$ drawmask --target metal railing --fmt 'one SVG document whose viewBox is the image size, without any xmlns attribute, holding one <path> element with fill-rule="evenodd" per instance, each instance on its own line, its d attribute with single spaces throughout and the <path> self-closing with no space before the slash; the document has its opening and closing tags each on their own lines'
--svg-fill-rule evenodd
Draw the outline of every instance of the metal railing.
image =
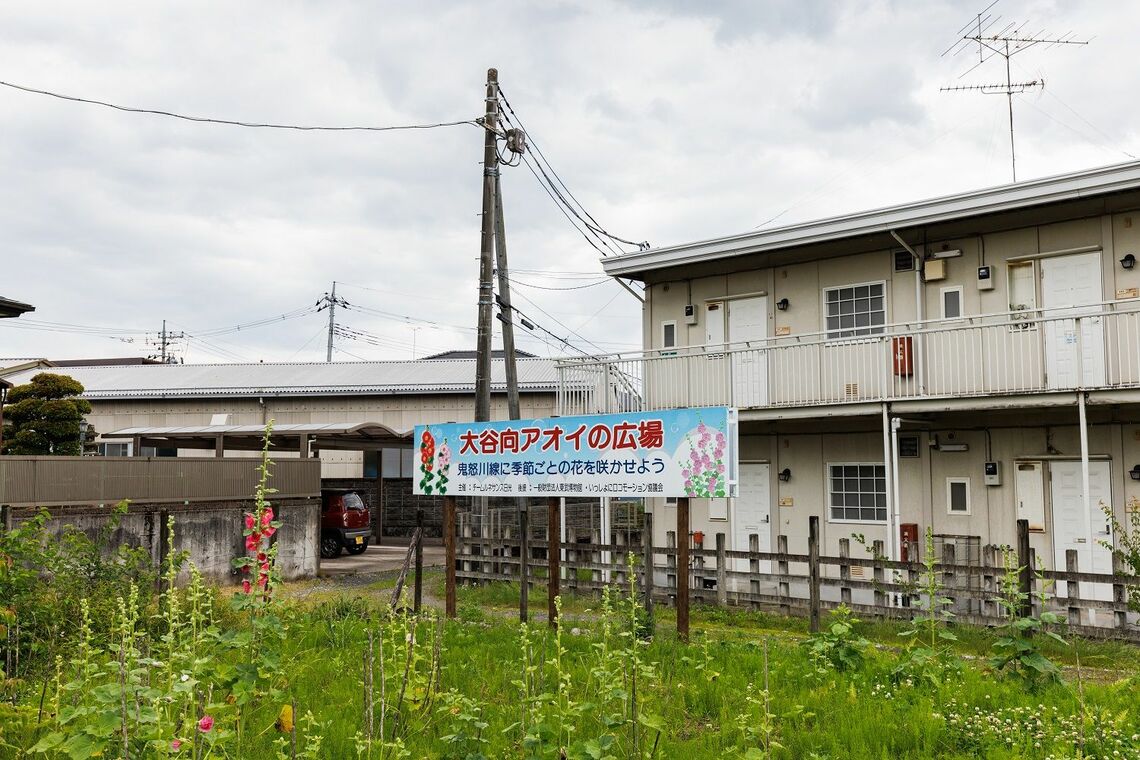
<svg viewBox="0 0 1140 760">
<path fill-rule="evenodd" d="M 164 458 L 118 457 L 4 456 L 0 459 L 0 504 L 15 506 L 48 506 L 110 504 L 125 499 L 140 503 L 165 503 L 189 501 L 221 501 L 251 499 L 259 479 L 259 460 L 254 458 Z M 270 485 L 277 490 L 273 499 L 320 496 L 320 459 L 303 459 L 282 459 L 274 462 Z"/>
<path fill-rule="evenodd" d="M 886 325 L 867 335 L 846 335 L 839 331 L 773 337 L 761 340 L 584 358 L 560 359 L 559 414 L 567 415 L 724 405 L 742 408 L 787 407 L 929 398 L 983 396 L 1063 390 L 1140 387 L 1140 304 L 1134 300 L 1068 309 L 1038 310 Z"/>
</svg>

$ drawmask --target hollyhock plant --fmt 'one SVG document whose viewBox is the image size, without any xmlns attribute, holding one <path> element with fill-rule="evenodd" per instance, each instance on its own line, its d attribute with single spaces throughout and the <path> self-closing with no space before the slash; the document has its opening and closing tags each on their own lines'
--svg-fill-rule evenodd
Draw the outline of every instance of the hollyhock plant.
<svg viewBox="0 0 1140 760">
<path fill-rule="evenodd" d="M 436 488 L 438 493 L 442 495 L 447 493 L 447 489 L 449 468 L 452 453 L 445 438 L 440 446 L 436 457 L 437 473 L 437 479 Z"/>
<path fill-rule="evenodd" d="M 721 498 L 727 496 L 727 481 L 724 475 L 726 468 L 724 459 L 726 452 L 726 439 L 723 433 L 709 428 L 704 422 L 700 422 L 697 427 L 687 433 L 685 439 L 689 449 L 688 456 L 683 461 L 683 486 L 687 496 L 701 498 Z"/>
<path fill-rule="evenodd" d="M 425 430 L 421 436 L 420 449 L 420 469 L 422 476 L 420 482 L 420 486 L 425 494 L 431 494 L 433 491 L 433 472 L 436 452 L 435 447 L 435 439 L 428 430 Z"/>
<path fill-rule="evenodd" d="M 207 733 L 212 730 L 214 723 L 213 717 L 209 715 L 204 715 L 198 722 L 198 729 L 203 733 Z"/>
<path fill-rule="evenodd" d="M 273 424 L 272 420 L 267 426 L 265 441 L 262 453 L 261 478 L 255 493 L 254 510 L 243 515 L 243 528 L 244 544 L 247 554 L 234 560 L 232 565 L 243 574 L 242 593 L 248 596 L 253 595 L 255 586 L 262 599 L 267 601 L 277 579 L 274 569 L 277 547 L 270 539 L 282 524 L 275 519 L 276 515 L 266 496 L 276 491 L 268 486 L 271 463 L 268 450 Z M 248 577 L 253 568 L 257 569 L 256 581 L 252 583 Z"/>
</svg>

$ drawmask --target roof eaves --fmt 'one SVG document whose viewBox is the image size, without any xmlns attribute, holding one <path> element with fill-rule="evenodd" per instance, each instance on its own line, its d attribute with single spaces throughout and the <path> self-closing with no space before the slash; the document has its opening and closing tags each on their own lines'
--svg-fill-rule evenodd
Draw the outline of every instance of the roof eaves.
<svg viewBox="0 0 1140 760">
<path fill-rule="evenodd" d="M 611 276 L 623 276 L 701 261 L 776 250 L 910 227 L 1111 193 L 1140 187 L 1140 161 L 1121 164 L 888 207 L 790 225 L 773 229 L 630 253 L 601 260 L 605 273 Z"/>
</svg>

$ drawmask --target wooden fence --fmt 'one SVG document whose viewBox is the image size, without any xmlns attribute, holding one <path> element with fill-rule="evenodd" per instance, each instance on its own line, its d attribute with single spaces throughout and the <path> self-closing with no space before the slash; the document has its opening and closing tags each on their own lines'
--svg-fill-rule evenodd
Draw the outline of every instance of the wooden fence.
<svg viewBox="0 0 1140 760">
<path fill-rule="evenodd" d="M 675 533 L 670 530 L 665 548 L 651 545 L 652 528 L 647 524 L 641 545 L 578 543 L 563 544 L 560 561 L 562 589 L 574 592 L 597 592 L 607 585 L 629 586 L 628 554 L 635 552 L 634 583 L 647 602 L 678 602 L 678 581 L 685 583 L 689 597 L 706 604 L 747 607 L 809 617 L 813 630 L 818 628 L 820 612 L 844 603 L 863 616 L 908 619 L 926 604 L 918 584 L 924 566 L 917 561 L 900 562 L 883 559 L 881 543 L 875 543 L 866 557 L 852 556 L 850 539 L 840 539 L 838 557 L 821 554 L 816 517 L 812 517 L 807 554 L 789 553 L 787 536 L 778 536 L 776 552 L 726 550 L 725 533 L 715 534 L 715 548 L 690 547 L 687 573 L 679 570 Z M 1140 641 L 1136 615 L 1128 609 L 1129 591 L 1140 585 L 1140 576 L 1128 575 L 1117 557 L 1111 574 L 1082 572 L 1075 549 L 1068 552 L 1065 570 L 1041 570 L 1029 545 L 1027 522 L 1018 521 L 1019 543 L 1012 551 L 1017 585 L 1036 613 L 1045 609 L 1061 613 L 1070 632 L 1085 636 Z M 942 585 L 941 596 L 949 598 L 957 622 L 987 626 L 998 625 L 1008 619 L 998 601 L 1006 571 L 1001 553 L 991 546 L 983 547 L 980 564 L 957 562 L 954 545 L 946 544 L 935 568 Z M 518 579 L 525 552 L 529 585 L 544 581 L 549 573 L 548 542 L 530 539 L 525 550 L 520 539 L 477 537 L 467 535 L 456 537 L 455 577 L 459 582 L 478 583 Z M 908 556 L 919 557 L 918 547 L 911 545 Z M 755 534 L 749 543 L 754 549 L 760 544 Z"/>
</svg>

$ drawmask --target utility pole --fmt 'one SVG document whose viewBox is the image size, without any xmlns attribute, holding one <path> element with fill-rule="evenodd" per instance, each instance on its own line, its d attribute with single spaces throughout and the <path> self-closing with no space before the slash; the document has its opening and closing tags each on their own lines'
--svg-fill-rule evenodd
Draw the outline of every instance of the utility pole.
<svg viewBox="0 0 1140 760">
<path fill-rule="evenodd" d="M 500 309 L 498 318 L 502 323 L 504 362 L 507 387 L 508 419 L 515 420 L 520 419 L 520 408 L 511 301 L 501 186 L 501 177 L 497 177 L 495 184 L 494 208 L 495 220 L 495 245 L 499 295 L 498 302 Z"/>
<path fill-rule="evenodd" d="M 167 339 L 166 320 L 163 318 L 162 325 L 160 348 L 160 357 L 163 364 L 167 364 Z"/>
<path fill-rule="evenodd" d="M 1017 182 L 1016 167 L 1016 158 L 1012 96 L 1031 89 L 1045 86 L 1044 78 L 1020 82 L 1011 81 L 1010 59 L 1015 55 L 1037 45 L 1043 45 L 1047 48 L 1057 45 L 1088 45 L 1088 40 L 1076 40 L 1073 31 L 1057 37 L 1046 36 L 1043 30 L 1036 33 L 1025 33 L 1026 22 L 1007 22 L 1004 26 L 998 27 L 1001 16 L 987 13 L 996 4 L 995 0 L 958 32 L 958 39 L 941 55 L 958 54 L 973 48 L 973 44 L 977 43 L 979 62 L 959 77 L 964 76 L 980 66 L 994 56 L 1002 56 L 1005 60 L 1005 81 L 992 84 L 947 86 L 940 88 L 940 92 L 962 92 L 973 91 L 985 94 L 1005 95 L 1007 100 L 1011 156 L 1011 169 L 1013 181 Z"/>
<path fill-rule="evenodd" d="M 172 363 L 177 363 L 172 350 L 172 345 L 175 341 L 187 338 L 184 332 L 168 332 L 166 320 L 164 318 L 161 330 L 155 338 L 148 337 L 144 340 L 147 345 L 156 347 L 158 351 L 148 356 L 149 359 L 159 359 L 163 364 Z"/>
<path fill-rule="evenodd" d="M 327 364 L 332 362 L 335 325 L 336 287 L 336 283 L 334 279 L 332 286 L 331 294 L 327 301 L 329 309 L 328 331 L 326 360 Z"/>
<path fill-rule="evenodd" d="M 497 130 L 499 106 L 497 70 L 491 67 L 487 72 L 486 94 L 485 98 L 483 180 L 481 237 L 480 258 L 480 275 L 478 293 L 478 334 L 476 369 L 476 394 L 475 421 L 490 421 L 491 353 L 492 349 L 493 257 L 495 226 L 495 188 L 498 176 Z"/>
</svg>

